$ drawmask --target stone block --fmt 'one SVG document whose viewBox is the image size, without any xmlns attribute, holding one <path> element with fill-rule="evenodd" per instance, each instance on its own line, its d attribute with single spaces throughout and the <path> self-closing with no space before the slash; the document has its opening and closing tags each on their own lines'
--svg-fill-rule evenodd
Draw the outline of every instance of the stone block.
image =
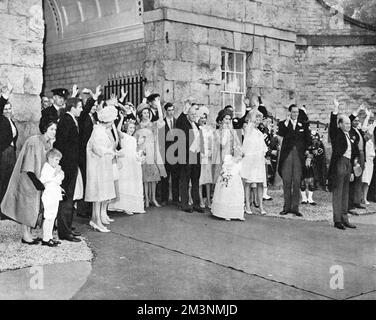
<svg viewBox="0 0 376 320">
<path fill-rule="evenodd" d="M 198 65 L 194 65 L 192 69 L 192 81 L 195 82 L 208 83 L 217 84 L 221 84 L 221 70 L 220 66 L 214 66 L 205 64 L 202 64 Z"/>
<path fill-rule="evenodd" d="M 33 94 L 40 94 L 42 89 L 43 77 L 42 69 L 40 68 L 25 68 L 24 88 L 24 92 L 26 93 Z"/>
<path fill-rule="evenodd" d="M 296 48 L 294 43 L 290 42 L 280 41 L 279 44 L 279 49 L 280 55 L 284 56 L 293 57 L 295 56 L 295 48 Z"/>
<path fill-rule="evenodd" d="M 263 86 L 263 77 L 264 73 L 263 70 L 257 69 L 255 69 L 247 71 L 246 82 L 247 87 L 259 87 Z"/>
<path fill-rule="evenodd" d="M 11 0 L 8 7 L 9 9 L 9 13 L 16 16 L 23 16 L 32 17 L 34 13 L 33 10 L 29 10 L 35 6 L 41 6 L 42 5 L 41 0 Z"/>
<path fill-rule="evenodd" d="M 207 45 L 199 45 L 198 48 L 198 59 L 199 63 L 210 63 L 210 60 L 211 56 L 210 51 L 212 47 L 211 47 Z"/>
<path fill-rule="evenodd" d="M 186 42 L 177 42 L 176 45 L 177 59 L 181 61 L 196 62 L 198 61 L 199 46 L 197 44 Z"/>
<path fill-rule="evenodd" d="M 246 5 L 244 0 L 238 0 L 236 1 L 232 1 L 228 2 L 227 7 L 227 18 L 234 20 L 240 21 L 244 21 L 246 17 Z"/>
<path fill-rule="evenodd" d="M 12 40 L 26 40 L 26 28 L 27 30 L 26 21 L 26 17 L 20 16 L 16 16 L 5 14 L 0 14 L 0 31 L 1 29 L 3 35 L 7 35 L 6 38 Z"/>
<path fill-rule="evenodd" d="M 232 32 L 216 29 L 209 29 L 209 37 L 208 41 L 209 45 L 211 45 L 219 47 L 223 47 L 231 49 L 235 48 L 234 47 L 234 39 L 233 34 Z"/>
<path fill-rule="evenodd" d="M 210 15 L 211 13 L 211 7 L 212 9 L 211 1 L 193 0 L 189 0 L 191 1 L 180 1 L 183 2 L 191 2 L 192 6 L 192 11 L 201 14 Z"/>
<path fill-rule="evenodd" d="M 228 15 L 227 8 L 227 1 L 223 0 L 218 0 L 220 1 L 211 1 L 211 10 L 210 15 L 214 16 L 219 17 L 227 18 L 227 13 Z"/>
<path fill-rule="evenodd" d="M 209 33 L 208 29 L 204 27 L 197 26 L 193 26 L 193 24 L 190 29 L 191 29 L 191 39 L 190 39 L 193 43 L 202 44 L 206 44 L 208 43 Z"/>
<path fill-rule="evenodd" d="M 204 83 L 196 82 L 192 82 L 191 85 L 191 96 L 195 98 L 197 102 L 197 103 L 206 105 L 209 104 L 209 85 Z"/>
<path fill-rule="evenodd" d="M 294 90 L 296 86 L 295 81 L 295 75 L 292 73 L 274 73 L 273 78 L 273 86 L 278 89 L 283 89 Z"/>
<path fill-rule="evenodd" d="M 11 100 L 13 107 L 13 112 L 15 120 L 20 121 L 39 121 L 41 116 L 40 105 L 40 99 L 39 95 L 19 94 L 12 94 Z"/>
<path fill-rule="evenodd" d="M 174 102 L 174 81 L 163 81 L 163 91 L 161 91 L 162 95 L 162 97 L 161 98 L 164 103 L 170 102 Z"/>
<path fill-rule="evenodd" d="M 168 38 L 169 40 L 182 41 L 191 42 L 192 40 L 192 30 L 190 25 L 185 24 L 181 23 L 169 22 L 165 22 L 164 35 L 163 39 L 165 39 L 166 33 L 168 33 Z"/>
<path fill-rule="evenodd" d="M 24 42 L 18 41 L 13 44 L 12 51 L 12 63 L 16 65 L 32 67 L 43 67 L 43 43 L 38 43 Z"/>
<path fill-rule="evenodd" d="M 210 65 L 215 66 L 213 65 L 217 65 L 220 66 L 222 62 L 221 49 L 222 48 L 211 46 L 210 49 Z"/>
<path fill-rule="evenodd" d="M 169 60 L 179 60 L 177 53 L 177 49 L 178 43 L 174 41 L 170 41 L 169 43 L 164 43 L 163 46 L 163 58 Z M 158 46 L 157 47 L 158 49 Z"/>
<path fill-rule="evenodd" d="M 221 87 L 220 85 L 210 84 L 209 87 L 209 104 L 211 105 L 220 106 L 221 104 Z"/>
<path fill-rule="evenodd" d="M 241 51 L 250 52 L 253 50 L 253 44 L 254 36 L 247 34 L 241 34 L 241 40 L 240 49 Z"/>
<path fill-rule="evenodd" d="M 191 79 L 192 67 L 191 63 L 187 62 L 169 60 L 165 60 L 167 61 L 164 61 L 164 68 L 165 78 L 166 80 L 185 81 L 190 81 Z"/>
<path fill-rule="evenodd" d="M 267 54 L 278 55 L 279 53 L 279 41 L 275 39 L 267 38 L 265 38 L 265 51 Z"/>
<path fill-rule="evenodd" d="M 10 81 L 12 83 L 13 87 L 13 93 L 20 94 L 24 93 L 24 74 L 25 72 L 23 67 L 14 66 L 10 65 L 0 65 L 0 71 L 1 79 L 5 79 Z"/>
<path fill-rule="evenodd" d="M 258 14 L 258 12 L 257 3 L 253 1 L 247 1 L 245 4 L 245 21 L 250 23 L 254 23 Z"/>
<path fill-rule="evenodd" d="M 254 49 L 257 49 L 261 51 L 265 51 L 265 38 L 263 37 L 255 36 L 254 39 Z"/>
<path fill-rule="evenodd" d="M 190 82 L 184 81 L 175 81 L 174 84 L 174 102 L 180 104 L 178 103 L 183 104 L 184 100 L 184 99 L 188 98 L 191 94 L 191 86 Z"/>
<path fill-rule="evenodd" d="M 12 56 L 12 42 L 5 38 L 1 37 L 0 40 L 0 53 L 1 51 L 0 60 L 0 64 L 11 64 Z"/>
</svg>

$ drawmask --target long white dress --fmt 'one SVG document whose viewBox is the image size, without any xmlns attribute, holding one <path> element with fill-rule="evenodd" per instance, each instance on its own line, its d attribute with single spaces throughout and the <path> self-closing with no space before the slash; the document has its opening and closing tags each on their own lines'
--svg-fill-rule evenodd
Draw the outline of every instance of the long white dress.
<svg viewBox="0 0 376 320">
<path fill-rule="evenodd" d="M 139 213 L 144 213 L 143 187 L 141 162 L 137 153 L 137 142 L 136 138 L 124 133 L 121 139 L 121 144 L 124 157 L 119 158 L 120 163 L 118 186 L 119 193 L 116 199 L 112 200 L 109 206 L 109 210 L 122 210 Z"/>
<path fill-rule="evenodd" d="M 222 176 L 220 175 L 217 180 L 215 187 L 211 209 L 213 215 L 220 218 L 227 219 L 244 219 L 244 190 L 243 185 L 240 174 L 241 162 L 237 163 L 232 162 L 228 164 L 224 164 L 222 168 L 228 171 L 231 175 L 227 185 L 222 181 Z"/>
<path fill-rule="evenodd" d="M 365 183 L 370 184 L 370 183 L 372 179 L 374 166 L 375 150 L 374 144 L 371 138 L 366 143 L 366 157 L 365 168 L 362 177 L 362 182 Z"/>
<path fill-rule="evenodd" d="M 262 183 L 266 186 L 266 176 L 265 155 L 267 151 L 267 147 L 264 140 L 264 136 L 262 132 L 256 128 L 246 128 L 244 138 L 242 149 L 244 156 L 242 160 L 241 173 L 241 177 L 248 183 Z"/>
</svg>

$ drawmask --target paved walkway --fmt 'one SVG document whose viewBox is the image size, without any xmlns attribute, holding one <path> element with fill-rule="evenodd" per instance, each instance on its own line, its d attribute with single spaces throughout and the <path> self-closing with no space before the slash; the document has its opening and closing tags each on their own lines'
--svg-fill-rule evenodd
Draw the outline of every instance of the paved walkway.
<svg viewBox="0 0 376 320">
<path fill-rule="evenodd" d="M 342 231 L 334 228 L 326 222 L 309 222 L 257 216 L 247 216 L 245 222 L 232 221 L 228 222 L 213 218 L 208 214 L 186 213 L 170 208 L 154 209 L 143 215 L 126 216 L 119 214 L 112 214 L 116 221 L 110 225 L 111 233 L 103 234 L 89 230 L 86 221 L 82 220 L 79 226 L 95 254 L 89 275 L 67 294 L 60 298 L 90 299 L 248 299 L 376 299 L 376 227 L 374 223 L 376 216 L 354 217 L 352 221 L 358 221 L 358 229 Z M 344 272 L 344 290 L 334 290 L 329 287 L 332 275 L 330 271 L 333 266 L 340 266 Z"/>
</svg>

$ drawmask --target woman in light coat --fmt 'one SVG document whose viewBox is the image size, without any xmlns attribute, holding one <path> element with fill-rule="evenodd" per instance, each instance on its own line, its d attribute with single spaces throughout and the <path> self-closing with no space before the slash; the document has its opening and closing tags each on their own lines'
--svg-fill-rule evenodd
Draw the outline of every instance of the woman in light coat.
<svg viewBox="0 0 376 320">
<path fill-rule="evenodd" d="M 121 154 L 115 148 L 115 141 L 111 131 L 112 125 L 117 116 L 117 109 L 111 105 L 100 110 L 97 115 L 98 115 L 99 124 L 95 125 L 91 136 L 87 145 L 87 177 L 85 201 L 89 202 L 93 202 L 93 208 L 92 219 L 89 224 L 96 230 L 102 232 L 109 232 L 111 231 L 102 224 L 108 224 L 113 221 L 107 216 L 107 207 L 110 200 L 116 198 L 115 181 L 118 179 L 117 174 L 117 166 L 115 160 Z"/>
</svg>

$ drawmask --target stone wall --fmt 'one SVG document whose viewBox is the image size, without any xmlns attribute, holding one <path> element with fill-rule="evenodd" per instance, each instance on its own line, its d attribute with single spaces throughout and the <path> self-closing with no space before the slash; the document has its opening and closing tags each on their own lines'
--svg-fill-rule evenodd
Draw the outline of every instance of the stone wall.
<svg viewBox="0 0 376 320">
<path fill-rule="evenodd" d="M 343 16 L 332 9 L 327 8 L 322 0 L 312 0 L 303 2 L 297 2 L 297 27 L 298 37 L 296 55 L 296 66 L 297 70 L 296 83 L 296 95 L 298 103 L 307 105 L 310 116 L 313 120 L 320 120 L 328 124 L 328 117 L 333 105 L 333 98 L 335 94 L 343 106 L 345 112 L 350 113 L 362 103 L 367 103 L 376 111 L 375 97 L 376 75 L 376 32 L 356 22 L 345 21 Z"/>
<path fill-rule="evenodd" d="M 221 88 L 221 48 L 245 52 L 247 56 L 246 66 L 247 70 L 247 91 L 261 94 L 265 102 L 276 116 L 283 116 L 286 110 L 280 106 L 286 106 L 291 100 L 291 94 L 295 88 L 295 41 L 291 31 L 294 27 L 291 2 L 273 1 L 238 1 L 232 0 L 212 1 L 183 1 L 162 0 L 154 2 L 153 11 L 159 9 L 164 10 L 162 14 L 165 18 L 152 18 L 154 14 L 158 17 L 159 13 L 151 13 L 145 20 L 145 34 L 146 50 L 145 75 L 150 80 L 149 85 L 162 94 L 162 101 L 173 101 L 180 110 L 185 97 L 194 96 L 198 102 L 209 106 L 211 110 L 211 120 L 215 119 L 217 111 L 221 108 L 220 94 Z M 260 24 L 261 32 L 257 34 L 255 23 Z M 278 9 L 286 15 L 284 19 L 278 13 Z M 270 28 L 278 25 L 278 29 Z"/>
<path fill-rule="evenodd" d="M 26 138 L 39 132 L 38 128 L 38 124 L 40 116 L 40 100 L 39 96 L 42 86 L 43 47 L 44 27 L 42 4 L 42 0 L 0 0 L 0 28 L 1 32 L 0 47 L 0 83 L 1 87 L 6 84 L 8 80 L 14 85 L 13 94 L 9 99 L 13 106 L 14 118 L 20 133 L 18 148 L 22 145 Z"/>
<path fill-rule="evenodd" d="M 307 104 L 312 120 L 320 120 L 326 123 L 329 121 L 328 116 L 333 106 L 333 98 L 335 94 L 344 107 L 344 111 L 349 114 L 357 108 L 362 103 L 368 103 L 375 111 L 376 103 L 376 45 L 374 46 L 352 46 L 348 47 L 342 46 L 335 47 L 331 46 L 318 46 L 300 47 L 297 51 L 297 56 L 296 60 L 299 67 L 297 74 L 297 90 L 299 104 Z"/>
<path fill-rule="evenodd" d="M 51 89 L 59 87 L 65 87 L 71 91 L 73 84 L 77 84 L 82 90 L 85 86 L 94 90 L 98 84 L 105 85 L 109 76 L 118 73 L 128 73 L 128 72 L 142 69 L 145 58 L 145 46 L 143 40 L 133 41 L 120 43 L 113 45 L 80 50 L 50 55 L 46 56 L 45 71 L 45 86 L 44 91 L 47 95 L 51 95 Z"/>
</svg>

